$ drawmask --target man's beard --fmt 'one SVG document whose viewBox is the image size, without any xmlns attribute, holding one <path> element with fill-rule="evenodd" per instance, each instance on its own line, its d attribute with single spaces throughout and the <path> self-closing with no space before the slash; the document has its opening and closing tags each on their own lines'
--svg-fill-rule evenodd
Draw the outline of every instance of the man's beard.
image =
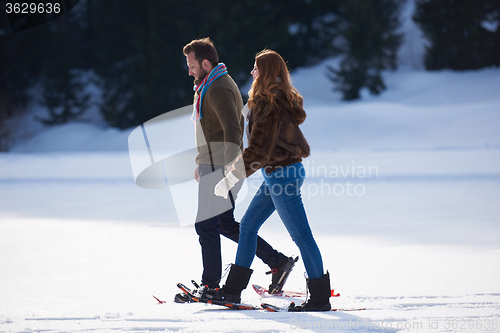
<svg viewBox="0 0 500 333">
<path fill-rule="evenodd" d="M 199 84 L 208 74 L 208 72 L 202 68 L 200 68 L 200 77 L 199 79 L 195 79 L 194 84 L 195 82 L 195 85 Z"/>
</svg>

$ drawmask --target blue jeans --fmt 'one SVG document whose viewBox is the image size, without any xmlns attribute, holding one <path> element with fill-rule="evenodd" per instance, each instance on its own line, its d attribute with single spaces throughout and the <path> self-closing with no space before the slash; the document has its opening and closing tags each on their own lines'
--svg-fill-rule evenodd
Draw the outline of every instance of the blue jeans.
<svg viewBox="0 0 500 333">
<path fill-rule="evenodd" d="M 240 234 L 235 264 L 244 267 L 250 268 L 257 249 L 257 235 L 260 228 L 272 213 L 276 210 L 294 242 L 298 245 L 309 279 L 321 278 L 324 274 L 321 254 L 312 234 L 303 205 L 300 190 L 305 178 L 303 163 L 296 163 L 279 169 L 268 175 L 263 168 L 264 181 L 252 200 L 240 223 Z"/>
</svg>

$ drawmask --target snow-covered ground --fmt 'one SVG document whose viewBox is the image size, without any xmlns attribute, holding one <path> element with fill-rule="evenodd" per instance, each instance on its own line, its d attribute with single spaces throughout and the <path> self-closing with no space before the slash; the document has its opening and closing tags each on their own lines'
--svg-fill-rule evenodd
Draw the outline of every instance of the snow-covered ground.
<svg viewBox="0 0 500 333">
<path fill-rule="evenodd" d="M 326 61 L 316 67 L 297 71 L 293 78 L 305 97 L 308 117 L 303 129 L 313 149 L 305 163 L 309 176 L 303 188 L 304 199 L 310 222 L 332 277 L 332 287 L 342 295 L 331 300 L 334 307 L 368 309 L 360 312 L 291 314 L 256 311 L 238 312 L 200 304 L 174 304 L 175 282 L 201 278 L 200 252 L 193 226 L 179 227 L 172 198 L 168 190 L 146 190 L 135 185 L 127 148 L 128 131 L 105 130 L 89 124 L 68 124 L 48 130 L 0 156 L 0 298 L 0 332 L 47 331 L 51 332 L 178 331 L 216 332 L 221 331 L 333 331 L 498 332 L 500 321 L 500 132 L 496 129 L 500 123 L 500 69 L 459 73 L 445 71 L 432 73 L 404 68 L 394 73 L 386 73 L 389 90 L 381 96 L 344 104 L 320 82 Z M 273 246 L 289 255 L 299 253 L 277 217 L 273 216 L 263 227 L 262 234 Z M 303 266 L 300 261 L 286 285 L 288 289 L 304 290 Z M 248 180 L 249 192 L 237 207 L 236 216 L 241 217 L 260 178 L 256 176 Z M 251 283 L 267 285 L 266 267 L 256 259 Z M 236 244 L 223 240 L 223 261 L 228 264 L 234 261 Z M 261 301 L 252 290 L 246 290 L 243 294 L 244 301 L 257 304 Z M 312 86 L 310 77 L 317 77 L 320 84 Z M 152 295 L 164 300 L 166 304 L 157 304 Z M 280 305 L 282 300 L 270 299 Z"/>
<path fill-rule="evenodd" d="M 331 298 L 334 308 L 366 308 L 366 311 L 292 314 L 257 311 L 236 311 L 203 304 L 175 304 L 172 297 L 178 292 L 175 283 L 201 279 L 201 252 L 193 226 L 180 227 L 170 190 L 147 190 L 136 186 L 126 145 L 131 130 L 119 131 L 90 124 L 74 123 L 47 129 L 0 156 L 0 332 L 144 332 L 155 331 L 214 332 L 500 332 L 500 118 L 500 68 L 461 72 L 425 72 L 418 63 L 422 48 L 417 31 L 405 24 L 412 34 L 402 50 L 405 60 L 398 71 L 383 74 L 389 89 L 378 97 L 365 94 L 362 101 L 342 103 L 324 74 L 332 60 L 293 72 L 295 85 L 304 96 L 308 118 L 302 128 L 312 148 L 312 155 L 304 161 L 309 176 L 302 190 L 311 225 L 338 298 Z M 261 230 L 261 235 L 279 250 L 289 255 L 299 253 L 277 217 L 273 215 Z M 235 217 L 241 218 L 261 178 L 257 175 L 247 180 L 248 194 L 241 194 Z M 286 285 L 289 290 L 305 289 L 304 267 L 300 260 Z M 251 283 L 269 285 L 265 264 L 255 259 Z M 223 239 L 223 261 L 228 264 L 234 261 L 236 245 Z M 243 292 L 244 302 L 258 304 L 262 300 L 249 288 Z M 192 140 L 192 134 L 178 127 L 178 139 Z M 271 303 L 284 304 L 282 299 L 272 298 Z M 152 295 L 167 302 L 159 305 Z"/>
</svg>

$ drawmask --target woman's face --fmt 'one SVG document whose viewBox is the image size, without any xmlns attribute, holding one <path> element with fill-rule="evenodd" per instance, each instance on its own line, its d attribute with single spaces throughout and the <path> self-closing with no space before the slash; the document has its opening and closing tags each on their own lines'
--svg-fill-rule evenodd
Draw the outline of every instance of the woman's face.
<svg viewBox="0 0 500 333">
<path fill-rule="evenodd" d="M 251 74 L 252 76 L 254 81 L 255 81 L 259 74 L 259 73 L 256 62 L 254 64 L 253 71 L 252 69 Z"/>
</svg>

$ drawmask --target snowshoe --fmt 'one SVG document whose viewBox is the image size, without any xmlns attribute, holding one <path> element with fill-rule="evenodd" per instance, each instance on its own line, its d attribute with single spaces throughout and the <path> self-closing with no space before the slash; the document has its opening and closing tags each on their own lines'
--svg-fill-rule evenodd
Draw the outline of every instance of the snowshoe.
<svg viewBox="0 0 500 333">
<path fill-rule="evenodd" d="M 275 294 L 281 292 L 284 285 L 287 280 L 289 275 L 300 256 L 296 256 L 295 259 L 291 257 L 284 259 L 279 267 L 274 268 L 270 271 L 266 272 L 266 274 L 272 274 L 272 282 L 269 287 L 268 292 L 270 295 Z"/>
</svg>

